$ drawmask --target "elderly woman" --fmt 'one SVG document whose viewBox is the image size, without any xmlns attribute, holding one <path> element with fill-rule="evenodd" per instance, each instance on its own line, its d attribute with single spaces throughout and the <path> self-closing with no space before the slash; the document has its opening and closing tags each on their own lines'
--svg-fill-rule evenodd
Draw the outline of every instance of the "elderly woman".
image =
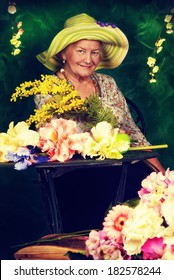
<svg viewBox="0 0 174 280">
<path fill-rule="evenodd" d="M 66 79 L 67 83 L 72 84 L 82 98 L 87 98 L 91 95 L 96 95 L 101 98 L 103 106 L 111 108 L 116 119 L 119 128 L 129 135 L 132 140 L 135 140 L 134 145 L 143 146 L 149 146 L 150 144 L 135 123 L 132 118 L 126 102 L 125 98 L 116 84 L 115 80 L 110 76 L 96 72 L 95 71 L 101 69 L 113 69 L 119 66 L 127 54 L 129 44 L 127 39 L 123 32 L 113 23 L 105 23 L 98 21 L 86 14 L 80 14 L 68 19 L 65 23 L 64 27 L 55 37 L 52 41 L 47 51 L 37 55 L 39 61 L 56 75 L 58 79 Z M 100 168 L 98 169 L 90 169 L 71 172 L 58 178 L 59 187 L 57 191 L 61 206 L 64 225 L 64 230 L 69 231 L 97 227 L 101 225 L 105 212 L 109 206 L 114 192 L 116 182 L 120 175 L 119 169 L 109 168 Z M 128 176 L 128 188 L 130 183 L 136 190 L 140 188 L 140 183 L 144 176 L 153 170 L 147 169 L 145 165 L 136 163 L 130 168 Z M 157 158 L 147 160 L 155 169 L 163 172 L 165 171 Z M 41 106 L 46 101 L 43 96 L 38 95 L 35 99 L 37 107 Z M 140 173 L 138 181 L 134 182 L 131 180 Z M 135 193 L 129 192 L 128 198 L 132 198 Z M 142 176 L 141 171 L 137 171 L 137 168 L 142 170 Z"/>
</svg>

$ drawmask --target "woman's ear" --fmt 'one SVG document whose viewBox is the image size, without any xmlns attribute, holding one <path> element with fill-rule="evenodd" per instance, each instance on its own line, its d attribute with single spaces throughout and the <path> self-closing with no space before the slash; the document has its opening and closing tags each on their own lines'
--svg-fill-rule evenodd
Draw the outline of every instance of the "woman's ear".
<svg viewBox="0 0 174 280">
<path fill-rule="evenodd" d="M 62 50 L 61 54 L 62 60 L 64 60 L 65 62 L 66 58 L 65 52 L 63 52 Z"/>
</svg>

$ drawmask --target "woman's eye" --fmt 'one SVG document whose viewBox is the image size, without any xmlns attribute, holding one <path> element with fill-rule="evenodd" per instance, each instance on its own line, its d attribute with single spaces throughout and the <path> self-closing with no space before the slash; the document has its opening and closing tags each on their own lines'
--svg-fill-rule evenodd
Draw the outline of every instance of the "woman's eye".
<svg viewBox="0 0 174 280">
<path fill-rule="evenodd" d="M 92 54 L 94 56 L 98 56 L 99 54 L 99 52 L 97 51 L 93 51 Z"/>
<path fill-rule="evenodd" d="M 82 50 L 78 50 L 78 52 L 82 54 L 83 53 L 86 51 Z"/>
</svg>

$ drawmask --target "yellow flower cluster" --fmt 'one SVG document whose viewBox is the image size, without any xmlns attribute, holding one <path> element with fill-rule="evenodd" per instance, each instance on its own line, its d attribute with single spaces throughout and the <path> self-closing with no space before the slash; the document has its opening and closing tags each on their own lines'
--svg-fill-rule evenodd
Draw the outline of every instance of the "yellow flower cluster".
<svg viewBox="0 0 174 280">
<path fill-rule="evenodd" d="M 69 114 L 73 112 L 75 114 L 76 112 L 79 113 L 79 111 L 87 111 L 87 109 L 85 105 L 85 100 L 81 99 L 76 93 L 73 92 L 68 94 L 68 95 L 61 98 L 59 97 L 61 96 L 55 96 L 48 99 L 46 103 L 41 106 L 41 108 L 37 109 L 34 110 L 35 114 L 34 115 L 30 115 L 29 119 L 27 120 L 26 121 L 29 126 L 33 123 L 35 122 L 36 123 L 36 127 L 38 127 L 47 121 L 51 119 L 56 116 L 64 116 Z"/>
<path fill-rule="evenodd" d="M 162 30 L 160 30 L 160 33 L 158 38 L 155 43 L 154 56 L 155 57 L 148 57 L 147 63 L 151 69 L 150 73 L 149 74 L 151 78 L 150 79 L 150 83 L 156 83 L 156 81 L 155 74 L 159 71 L 159 67 L 160 66 L 156 65 L 156 57 L 163 49 L 163 44 L 166 40 L 165 38 L 161 38 Z M 172 20 L 173 22 L 173 17 L 174 9 L 172 9 L 170 14 L 165 15 L 164 21 L 165 23 L 166 33 L 171 34 L 173 33 L 173 25 Z"/>
<path fill-rule="evenodd" d="M 68 84 L 66 80 L 62 80 L 53 75 L 41 75 L 41 80 L 27 81 L 16 87 L 15 91 L 12 95 L 10 101 L 16 102 L 17 98 L 21 99 L 24 97 L 28 97 L 32 95 L 38 95 L 43 97 L 45 96 L 44 102 L 40 108 L 34 110 L 34 115 L 30 115 L 29 119 L 26 121 L 29 126 L 33 123 L 38 127 L 47 121 L 56 116 L 61 116 L 66 114 L 83 112 L 87 111 L 86 100 L 81 98 L 77 92 L 72 85 Z"/>
<path fill-rule="evenodd" d="M 69 94 L 73 89 L 71 85 L 67 84 L 66 80 L 61 80 L 56 77 L 57 76 L 49 75 L 45 75 L 41 74 L 41 79 L 32 81 L 26 81 L 18 86 L 16 87 L 15 91 L 12 95 L 11 97 L 11 101 L 17 102 L 16 101 L 19 96 L 20 99 L 24 97 L 27 97 L 31 95 L 35 95 L 39 94 L 46 95 L 50 95 L 50 97 L 58 94 L 62 96 L 65 95 Z"/>
</svg>

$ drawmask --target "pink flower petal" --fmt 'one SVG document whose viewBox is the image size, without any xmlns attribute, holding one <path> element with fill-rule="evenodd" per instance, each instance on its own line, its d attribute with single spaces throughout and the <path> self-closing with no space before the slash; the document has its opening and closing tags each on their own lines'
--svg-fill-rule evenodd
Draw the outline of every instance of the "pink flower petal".
<svg viewBox="0 0 174 280">
<path fill-rule="evenodd" d="M 155 237 L 151 239 L 147 239 L 143 246 L 142 245 L 141 249 L 143 253 L 143 259 L 146 260 L 152 260 L 159 259 L 163 256 L 164 252 L 164 248 L 165 249 L 167 245 L 162 242 L 164 241 L 163 237 Z"/>
</svg>

